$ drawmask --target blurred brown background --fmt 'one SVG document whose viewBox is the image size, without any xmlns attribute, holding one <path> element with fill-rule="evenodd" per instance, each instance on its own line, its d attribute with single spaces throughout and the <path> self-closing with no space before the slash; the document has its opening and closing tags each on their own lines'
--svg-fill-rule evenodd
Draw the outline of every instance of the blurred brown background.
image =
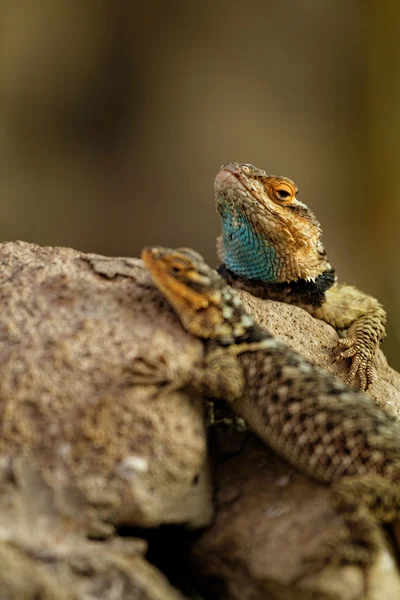
<svg viewBox="0 0 400 600">
<path fill-rule="evenodd" d="M 251 162 L 271 173 L 290 176 L 300 188 L 300 198 L 314 209 L 323 227 L 325 247 L 340 277 L 379 297 L 389 310 L 389 326 L 385 349 L 392 365 L 400 369 L 400 289 L 397 245 L 400 193 L 396 162 L 400 137 L 400 51 L 397 46 L 400 8 L 395 1 L 317 0 L 180 1 L 140 3 L 125 0 L 0 0 L 0 136 L 1 236 L 2 240 L 23 239 L 43 244 L 72 246 L 86 251 L 120 255 L 138 255 L 143 245 L 193 246 L 215 265 L 215 239 L 219 229 L 213 202 L 213 179 L 221 164 L 229 160 Z"/>
</svg>

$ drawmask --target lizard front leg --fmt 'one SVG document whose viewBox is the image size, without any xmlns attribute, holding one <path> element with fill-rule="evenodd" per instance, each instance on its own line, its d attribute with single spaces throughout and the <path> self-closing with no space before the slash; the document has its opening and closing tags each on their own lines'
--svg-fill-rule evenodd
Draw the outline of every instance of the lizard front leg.
<svg viewBox="0 0 400 600">
<path fill-rule="evenodd" d="M 347 329 L 346 336 L 339 340 L 334 350 L 336 354 L 335 361 L 351 358 L 352 363 L 346 383 L 352 384 L 358 375 L 360 388 L 365 391 L 372 382 L 372 362 L 379 344 L 385 335 L 386 314 L 383 308 L 376 299 L 361 292 L 352 286 L 344 285 L 336 285 L 325 292 L 326 299 L 320 307 L 314 308 L 305 307 L 314 316 L 323 320 L 339 330 Z"/>
<path fill-rule="evenodd" d="M 232 345 L 229 349 L 216 346 L 206 352 L 203 366 L 194 368 L 190 374 L 190 378 L 186 385 L 189 389 L 193 389 L 204 396 L 232 402 L 243 395 L 245 381 L 242 369 L 236 356 L 241 352 L 230 352 L 237 347 Z M 206 405 L 206 421 L 208 426 L 224 424 L 241 431 L 247 430 L 247 424 L 243 418 L 233 412 L 228 405 L 217 408 L 213 400 L 207 400 Z"/>
<path fill-rule="evenodd" d="M 203 364 L 199 366 L 194 365 L 189 372 L 166 372 L 165 365 L 153 360 L 143 357 L 137 358 L 132 367 L 132 377 L 136 385 L 164 385 L 176 389 L 189 388 L 205 396 L 232 402 L 243 395 L 245 383 L 243 372 L 236 356 L 247 349 L 241 345 L 239 350 L 232 346 L 232 350 L 218 346 L 212 346 L 206 350 Z"/>
<path fill-rule="evenodd" d="M 245 382 L 242 368 L 235 354 L 226 348 L 216 346 L 207 351 L 203 367 L 195 367 L 191 373 L 187 386 L 202 394 L 203 395 L 232 402 L 242 396 L 244 391 Z"/>
</svg>

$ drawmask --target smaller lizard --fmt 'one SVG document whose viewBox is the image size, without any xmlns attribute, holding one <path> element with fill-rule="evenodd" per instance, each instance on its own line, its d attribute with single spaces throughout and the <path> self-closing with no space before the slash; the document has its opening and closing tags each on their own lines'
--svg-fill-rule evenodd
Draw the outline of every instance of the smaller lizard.
<svg viewBox="0 0 400 600">
<path fill-rule="evenodd" d="M 240 287 L 257 296 L 295 304 L 306 310 L 315 317 L 323 320 L 340 331 L 347 330 L 346 336 L 338 341 L 335 360 L 353 358 L 347 381 L 351 385 L 358 374 L 360 388 L 365 391 L 373 381 L 372 362 L 377 348 L 385 335 L 386 314 L 380 303 L 374 298 L 349 285 L 337 283 L 334 270 L 329 263 L 321 239 L 321 228 L 312 211 L 297 198 L 298 191 L 294 182 L 287 178 L 267 175 L 265 171 L 250 164 L 225 163 L 215 179 L 215 199 L 222 226 L 222 235 L 218 240 L 218 255 L 223 264 L 217 270 L 234 287 Z"/>
<path fill-rule="evenodd" d="M 366 566 L 373 562 L 380 547 L 372 517 L 388 523 L 400 515 L 400 425 L 395 418 L 378 407 L 368 395 L 352 389 L 326 371 L 307 361 L 264 330 L 245 312 L 241 300 L 219 275 L 209 267 L 198 253 L 190 249 L 175 250 L 159 247 L 149 247 L 142 250 L 142 258 L 156 285 L 176 312 L 186 330 L 203 341 L 205 349 L 204 364 L 194 368 L 180 380 L 176 375 L 176 386 L 196 390 L 205 396 L 227 400 L 234 411 L 246 420 L 253 431 L 273 449 L 300 470 L 319 481 L 332 486 L 333 497 L 351 533 L 352 542 L 341 544 L 334 540 L 327 560 L 356 563 Z"/>
</svg>

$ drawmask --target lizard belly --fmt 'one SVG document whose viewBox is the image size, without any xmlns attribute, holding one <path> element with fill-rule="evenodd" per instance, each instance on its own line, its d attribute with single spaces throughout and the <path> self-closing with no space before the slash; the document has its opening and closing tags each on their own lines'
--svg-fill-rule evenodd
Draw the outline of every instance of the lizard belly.
<svg viewBox="0 0 400 600">
<path fill-rule="evenodd" d="M 261 235 L 256 232 L 248 225 L 248 221 L 239 214 L 233 215 L 229 212 L 225 214 L 221 214 L 221 219 L 223 224 L 222 235 L 225 263 L 228 268 L 235 273 L 248 279 L 257 279 L 267 282 L 273 282 L 277 281 L 276 265 L 276 252 L 275 248 L 266 244 Z"/>
</svg>

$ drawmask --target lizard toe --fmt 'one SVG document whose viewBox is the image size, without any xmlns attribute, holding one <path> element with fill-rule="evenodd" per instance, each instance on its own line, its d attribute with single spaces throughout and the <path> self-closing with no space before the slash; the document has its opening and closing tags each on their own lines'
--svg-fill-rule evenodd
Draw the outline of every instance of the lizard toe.
<svg viewBox="0 0 400 600">
<path fill-rule="evenodd" d="M 334 351 L 336 351 L 342 348 L 349 348 L 353 346 L 356 342 L 357 341 L 353 338 L 348 337 L 344 338 L 340 338 L 337 342 Z"/>
<path fill-rule="evenodd" d="M 130 374 L 133 382 L 136 385 L 148 385 L 157 384 L 166 378 L 162 374 L 159 367 L 156 363 L 151 361 L 146 358 L 141 357 L 137 357 L 133 362 L 130 370 Z"/>
<path fill-rule="evenodd" d="M 358 370 L 359 386 L 362 391 L 367 391 L 370 386 L 373 382 L 372 360 L 368 358 L 363 358 L 360 363 Z"/>
<path fill-rule="evenodd" d="M 353 358 L 352 362 L 346 382 L 349 386 L 353 384 L 357 376 L 358 376 L 359 385 L 358 386 L 362 391 L 366 391 L 373 381 L 372 360 L 360 353 L 356 353 Z"/>
<path fill-rule="evenodd" d="M 162 357 L 152 359 L 141 357 L 137 357 L 133 361 L 129 371 L 129 380 L 132 385 L 155 386 L 161 386 L 164 390 L 171 389 L 179 389 L 185 385 L 187 378 L 185 374 L 178 371 L 173 373 L 168 370 Z"/>
<path fill-rule="evenodd" d="M 334 361 L 335 362 L 339 361 L 352 357 L 357 354 L 357 348 L 356 346 L 352 346 L 345 350 L 336 354 Z"/>
<path fill-rule="evenodd" d="M 358 386 L 362 391 L 366 391 L 371 384 L 373 379 L 372 368 L 372 358 L 365 351 L 365 349 L 361 342 L 354 338 L 351 337 L 340 339 L 333 351 L 335 355 L 333 363 L 350 358 L 352 359 L 352 362 L 346 382 L 349 385 L 353 385 L 358 376 L 359 385 Z M 342 348 L 347 348 L 343 350 Z"/>
<path fill-rule="evenodd" d="M 366 390 L 373 382 L 373 376 L 372 359 L 369 359 L 367 362 L 366 369 L 366 373 L 367 385 Z"/>
<path fill-rule="evenodd" d="M 358 354 L 354 356 L 346 381 L 348 385 L 352 385 L 354 382 L 357 375 L 357 373 L 360 377 L 360 367 L 362 362 L 362 358 Z"/>
</svg>

